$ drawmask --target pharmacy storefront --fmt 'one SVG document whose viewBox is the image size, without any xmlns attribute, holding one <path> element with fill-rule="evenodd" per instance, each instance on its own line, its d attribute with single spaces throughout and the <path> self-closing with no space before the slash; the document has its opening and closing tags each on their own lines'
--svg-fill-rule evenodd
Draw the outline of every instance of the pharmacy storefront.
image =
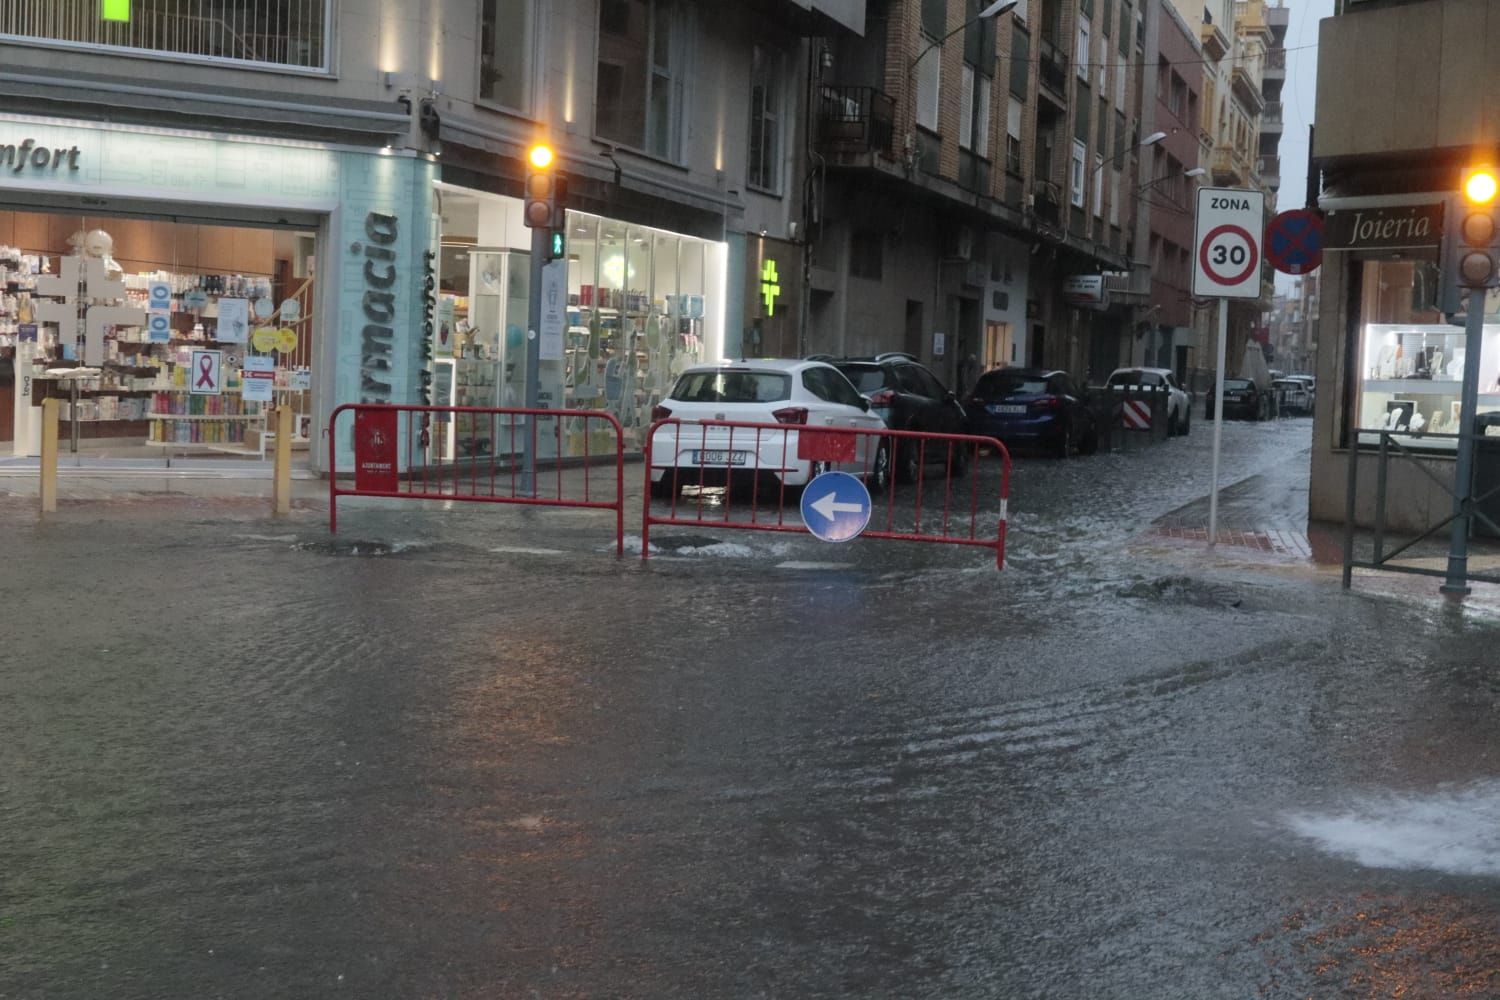
<svg viewBox="0 0 1500 1000">
<path fill-rule="evenodd" d="M 273 405 L 294 409 L 294 451 L 311 469 L 327 468 L 326 415 L 342 402 L 421 402 L 428 388 L 423 338 L 423 279 L 437 264 L 430 215 L 434 166 L 424 158 L 387 151 L 0 115 L 0 460 L 39 454 L 41 402 L 60 399 L 62 453 L 87 461 L 173 464 L 209 458 L 260 461 L 272 436 L 266 417 Z"/>
<path fill-rule="evenodd" d="M 566 261 L 551 266 L 566 268 L 566 325 L 561 342 L 541 346 L 539 405 L 551 409 L 596 410 L 614 414 L 624 429 L 626 451 L 640 452 L 654 410 L 687 366 L 722 359 L 724 346 L 727 244 L 583 212 L 567 212 Z M 433 189 L 440 240 L 438 301 L 431 343 L 434 403 L 484 407 L 525 405 L 530 232 L 522 222 L 522 200 L 440 182 Z M 465 423 L 461 419 L 432 437 L 433 461 L 513 457 L 521 446 L 485 421 Z M 539 437 L 539 457 L 597 455 L 613 449 L 613 438 L 600 421 L 579 419 Z"/>
</svg>

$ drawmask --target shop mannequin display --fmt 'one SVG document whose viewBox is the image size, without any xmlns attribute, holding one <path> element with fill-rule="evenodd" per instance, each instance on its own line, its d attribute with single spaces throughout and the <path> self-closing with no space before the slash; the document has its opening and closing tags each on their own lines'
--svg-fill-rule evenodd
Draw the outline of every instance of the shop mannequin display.
<svg viewBox="0 0 1500 1000">
<path fill-rule="evenodd" d="M 1414 434 L 1421 433 L 1426 426 L 1426 420 L 1419 411 L 1414 410 L 1410 418 L 1409 429 Z"/>
<path fill-rule="evenodd" d="M 1430 367 L 1433 378 L 1440 378 L 1446 376 L 1446 361 L 1444 353 L 1440 350 L 1436 350 L 1433 354 Z"/>
<path fill-rule="evenodd" d="M 1427 423 L 1428 430 L 1432 433 L 1443 433 L 1446 427 L 1446 413 L 1441 409 L 1435 409 Z"/>
<path fill-rule="evenodd" d="M 73 255 L 103 261 L 107 277 L 112 281 L 121 279 L 125 271 L 112 256 L 113 246 L 113 238 L 101 228 L 85 232 L 80 230 L 70 236 L 68 242 L 73 249 Z"/>
</svg>

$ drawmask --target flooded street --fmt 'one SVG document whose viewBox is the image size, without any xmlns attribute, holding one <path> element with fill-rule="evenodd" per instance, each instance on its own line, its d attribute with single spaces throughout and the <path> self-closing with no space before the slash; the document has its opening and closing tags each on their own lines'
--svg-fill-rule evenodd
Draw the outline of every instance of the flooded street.
<svg viewBox="0 0 1500 1000">
<path fill-rule="evenodd" d="M 1192 436 L 1131 453 L 1017 461 L 1006 570 L 979 551 L 864 541 L 845 546 L 750 532 L 654 529 L 652 561 L 614 560 L 610 514 L 342 504 L 336 542 L 315 510 L 277 522 L 233 505 L 176 497 L 77 506 L 40 525 L 28 503 L 0 498 L 0 596 L 7 611 L 0 675 L 0 997 L 1187 997 L 1500 996 L 1500 620 L 1437 600 L 1435 581 L 1341 592 L 1335 572 L 1285 560 L 1251 564 L 1155 537 L 1152 525 L 1193 515 L 1207 492 L 1211 424 L 1195 422 Z M 1311 421 L 1225 425 L 1226 517 L 1301 530 Z"/>
</svg>

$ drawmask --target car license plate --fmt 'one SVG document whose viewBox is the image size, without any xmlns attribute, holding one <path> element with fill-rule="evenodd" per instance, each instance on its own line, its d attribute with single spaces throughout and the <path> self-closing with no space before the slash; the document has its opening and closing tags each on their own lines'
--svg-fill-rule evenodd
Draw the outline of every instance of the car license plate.
<svg viewBox="0 0 1500 1000">
<path fill-rule="evenodd" d="M 1023 414 L 1027 411 L 1025 405 L 1005 404 L 995 404 L 986 407 L 991 414 L 1000 415 Z"/>
<path fill-rule="evenodd" d="M 710 450 L 708 451 L 692 451 L 690 461 L 696 465 L 745 465 L 747 460 L 747 452 L 733 451 Z"/>
</svg>

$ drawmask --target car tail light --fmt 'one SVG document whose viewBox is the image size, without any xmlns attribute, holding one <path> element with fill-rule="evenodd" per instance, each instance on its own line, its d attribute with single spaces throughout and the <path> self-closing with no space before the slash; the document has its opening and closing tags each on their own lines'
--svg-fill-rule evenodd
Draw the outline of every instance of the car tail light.
<svg viewBox="0 0 1500 1000">
<path fill-rule="evenodd" d="M 1055 396 L 1046 396 L 1032 402 L 1032 407 L 1038 409 L 1055 409 L 1061 407 L 1061 400 Z"/>
<path fill-rule="evenodd" d="M 671 417 L 672 411 L 668 407 L 661 405 L 655 405 L 651 412 L 651 418 L 652 422 L 665 420 Z"/>
<path fill-rule="evenodd" d="M 803 407 L 785 407 L 775 411 L 771 414 L 778 423 L 787 424 L 806 424 L 809 410 Z"/>
<path fill-rule="evenodd" d="M 869 397 L 872 405 L 879 407 L 888 407 L 893 405 L 895 400 L 896 395 L 894 391 L 889 389 L 884 389 L 873 394 Z"/>
</svg>

